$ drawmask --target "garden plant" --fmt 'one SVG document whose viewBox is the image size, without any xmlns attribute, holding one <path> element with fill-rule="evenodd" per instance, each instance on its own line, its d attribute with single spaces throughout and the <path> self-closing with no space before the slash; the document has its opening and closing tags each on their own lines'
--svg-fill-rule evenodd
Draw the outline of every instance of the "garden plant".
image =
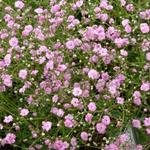
<svg viewBox="0 0 150 150">
<path fill-rule="evenodd" d="M 0 0 L 0 149 L 3 150 L 103 150 L 150 150 L 150 0 L 15 0 Z"/>
</svg>

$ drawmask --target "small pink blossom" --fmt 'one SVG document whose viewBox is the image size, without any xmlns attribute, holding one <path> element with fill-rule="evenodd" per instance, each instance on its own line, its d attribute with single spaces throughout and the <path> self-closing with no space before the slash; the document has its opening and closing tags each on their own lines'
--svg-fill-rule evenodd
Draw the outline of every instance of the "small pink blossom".
<svg viewBox="0 0 150 150">
<path fill-rule="evenodd" d="M 37 8 L 33 11 L 36 12 L 38 14 L 42 14 L 43 13 L 43 9 L 41 8 Z"/>
<path fill-rule="evenodd" d="M 8 87 L 12 87 L 12 80 L 10 76 L 11 75 L 5 74 L 3 75 L 2 76 L 3 84 Z"/>
<path fill-rule="evenodd" d="M 104 117 L 103 115 L 102 122 L 103 124 L 107 126 L 108 125 L 109 125 L 111 121 L 109 116 L 105 115 Z"/>
<path fill-rule="evenodd" d="M 66 47 L 71 50 L 75 48 L 75 44 L 73 40 L 70 40 L 66 42 Z"/>
<path fill-rule="evenodd" d="M 16 139 L 16 135 L 12 133 L 8 133 L 4 139 L 6 143 L 7 144 L 11 144 L 15 143 Z"/>
<path fill-rule="evenodd" d="M 104 149 L 105 150 L 120 150 L 120 149 L 117 145 L 113 144 L 109 144 L 111 145 L 106 145 Z"/>
<path fill-rule="evenodd" d="M 147 128 L 146 131 L 147 134 L 150 135 L 150 128 Z"/>
<path fill-rule="evenodd" d="M 134 101 L 133 101 L 135 105 L 140 106 L 142 102 L 141 103 L 141 98 L 134 98 Z"/>
<path fill-rule="evenodd" d="M 29 114 L 29 110 L 24 108 L 20 110 L 20 115 L 23 116 L 23 117 L 28 115 Z"/>
<path fill-rule="evenodd" d="M 9 44 L 11 47 L 15 47 L 18 46 L 18 39 L 15 37 L 14 37 L 9 40 Z"/>
<path fill-rule="evenodd" d="M 116 99 L 118 104 L 122 104 L 120 105 L 124 104 L 124 98 L 120 97 L 116 97 L 118 98 Z"/>
<path fill-rule="evenodd" d="M 19 71 L 19 77 L 24 80 L 25 78 L 26 80 L 27 74 L 27 70 L 25 69 L 23 69 Z"/>
<path fill-rule="evenodd" d="M 81 91 L 80 87 L 75 87 L 73 90 L 73 94 L 74 96 L 78 96 L 82 95 L 82 89 Z"/>
<path fill-rule="evenodd" d="M 13 118 L 10 114 L 9 116 L 5 116 L 3 123 L 4 122 L 5 123 L 9 123 L 13 121 Z"/>
<path fill-rule="evenodd" d="M 146 92 L 150 90 L 150 83 L 146 82 L 144 82 L 143 84 L 142 82 L 141 88 L 140 86 L 141 91 L 145 91 Z"/>
<path fill-rule="evenodd" d="M 150 61 L 150 53 L 149 51 L 146 55 L 146 60 L 149 61 Z"/>
<path fill-rule="evenodd" d="M 92 121 L 93 115 L 89 113 L 87 115 L 86 113 L 85 120 L 85 121 L 90 122 Z"/>
<path fill-rule="evenodd" d="M 97 123 L 96 126 L 96 130 L 97 130 L 99 134 L 105 134 L 106 130 L 106 125 L 102 123 Z"/>
<path fill-rule="evenodd" d="M 93 112 L 96 111 L 96 106 L 94 102 L 90 102 L 88 105 L 88 107 L 89 111 Z"/>
<path fill-rule="evenodd" d="M 132 122 L 133 127 L 137 128 L 141 128 L 141 124 L 140 120 L 136 119 L 133 119 Z"/>
<path fill-rule="evenodd" d="M 15 7 L 21 9 L 25 6 L 23 2 L 19 0 L 15 2 Z"/>
<path fill-rule="evenodd" d="M 88 133 L 86 132 L 81 132 L 81 135 L 80 136 L 83 141 L 88 141 Z"/>
<path fill-rule="evenodd" d="M 49 121 L 43 121 L 42 124 L 42 129 L 47 132 L 51 129 L 52 125 L 53 124 Z"/>
<path fill-rule="evenodd" d="M 148 127 L 149 125 L 150 127 L 150 117 L 146 117 L 144 120 L 144 126 Z"/>
<path fill-rule="evenodd" d="M 88 72 L 88 77 L 92 79 L 98 79 L 99 78 L 99 74 L 96 70 L 92 69 Z"/>
<path fill-rule="evenodd" d="M 148 24 L 146 23 L 141 23 L 140 25 L 140 29 L 142 33 L 148 33 L 150 30 L 150 28 Z"/>
</svg>

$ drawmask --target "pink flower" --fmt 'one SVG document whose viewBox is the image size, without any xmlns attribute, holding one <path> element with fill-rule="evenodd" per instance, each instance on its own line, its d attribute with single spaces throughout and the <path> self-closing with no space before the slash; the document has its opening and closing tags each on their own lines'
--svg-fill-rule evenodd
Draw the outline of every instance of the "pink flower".
<svg viewBox="0 0 150 150">
<path fill-rule="evenodd" d="M 98 79 L 99 78 L 99 74 L 96 70 L 92 69 L 88 72 L 88 77 L 92 79 Z"/>
<path fill-rule="evenodd" d="M 81 104 L 79 99 L 77 98 L 72 98 L 71 103 L 74 107 L 79 107 Z"/>
<path fill-rule="evenodd" d="M 53 147 L 54 149 L 57 150 L 64 150 L 68 149 L 69 145 L 67 142 L 63 142 L 62 140 L 58 140 L 58 139 L 54 142 Z"/>
<path fill-rule="evenodd" d="M 146 131 L 147 134 L 150 135 L 150 128 L 147 128 Z"/>
<path fill-rule="evenodd" d="M 24 108 L 20 110 L 20 115 L 23 116 L 27 116 L 29 114 L 29 110 Z"/>
<path fill-rule="evenodd" d="M 2 75 L 3 84 L 8 87 L 12 87 L 12 81 L 10 75 L 6 74 Z"/>
<path fill-rule="evenodd" d="M 128 56 L 128 52 L 127 51 L 122 49 L 121 51 L 120 49 L 120 54 L 125 57 Z"/>
<path fill-rule="evenodd" d="M 25 28 L 26 31 L 31 32 L 33 29 L 32 25 L 26 25 Z"/>
<path fill-rule="evenodd" d="M 124 98 L 118 97 L 117 98 L 117 103 L 120 104 L 124 104 Z"/>
<path fill-rule="evenodd" d="M 134 11 L 134 7 L 133 4 L 129 4 L 126 6 L 126 10 L 130 12 Z"/>
<path fill-rule="evenodd" d="M 103 57 L 107 56 L 108 54 L 107 50 L 108 51 L 106 48 L 100 48 L 99 51 L 100 56 Z"/>
<path fill-rule="evenodd" d="M 105 115 L 104 117 L 103 115 L 102 122 L 104 125 L 109 125 L 111 121 L 109 116 Z"/>
<path fill-rule="evenodd" d="M 51 129 L 52 125 L 53 124 L 49 121 L 42 121 L 42 129 L 47 132 Z"/>
<path fill-rule="evenodd" d="M 120 150 L 120 149 L 117 145 L 113 144 L 109 144 L 111 145 L 106 145 L 104 149 L 105 150 Z"/>
<path fill-rule="evenodd" d="M 140 120 L 136 119 L 133 119 L 132 122 L 133 127 L 141 129 L 139 128 L 141 128 L 141 124 Z"/>
<path fill-rule="evenodd" d="M 128 141 L 129 140 L 129 136 L 127 134 L 123 134 L 119 136 L 119 139 L 121 143 L 122 144 Z"/>
<path fill-rule="evenodd" d="M 65 127 L 72 128 L 74 125 L 73 121 L 70 119 L 65 119 L 64 123 L 65 125 Z"/>
<path fill-rule="evenodd" d="M 51 12 L 51 13 L 55 13 L 59 11 L 60 10 L 60 6 L 58 5 L 54 5 L 53 7 L 52 5 Z"/>
<path fill-rule="evenodd" d="M 75 48 L 75 44 L 73 40 L 70 40 L 66 42 L 66 47 L 71 50 Z"/>
<path fill-rule="evenodd" d="M 9 123 L 13 121 L 13 118 L 10 114 L 9 116 L 5 116 L 3 123 L 4 122 L 5 123 Z"/>
<path fill-rule="evenodd" d="M 11 144 L 15 143 L 16 137 L 16 135 L 12 133 L 8 133 L 4 139 L 6 143 L 7 144 Z"/>
<path fill-rule="evenodd" d="M 146 55 L 146 60 L 149 61 L 150 61 L 150 53 L 149 51 Z"/>
<path fill-rule="evenodd" d="M 143 146 L 139 144 L 139 145 L 136 146 L 136 150 L 143 150 Z"/>
<path fill-rule="evenodd" d="M 139 91 L 135 91 L 133 94 L 134 97 L 136 98 L 140 98 L 141 97 L 141 93 Z"/>
<path fill-rule="evenodd" d="M 146 23 L 141 23 L 140 25 L 140 29 L 142 33 L 148 33 L 150 30 L 150 28 L 148 24 Z"/>
<path fill-rule="evenodd" d="M 74 137 L 72 137 L 71 140 L 71 142 L 70 142 L 73 147 L 76 147 L 77 143 L 77 139 Z"/>
<path fill-rule="evenodd" d="M 33 11 L 36 12 L 38 14 L 42 14 L 43 13 L 43 9 L 41 8 L 37 8 Z"/>
<path fill-rule="evenodd" d="M 90 122 L 92 121 L 93 115 L 89 113 L 87 115 L 86 113 L 85 120 L 85 121 Z"/>
<path fill-rule="evenodd" d="M 23 69 L 19 71 L 19 77 L 24 80 L 25 78 L 26 80 L 27 74 L 27 70 L 25 69 Z"/>
<path fill-rule="evenodd" d="M 18 46 L 18 39 L 15 37 L 14 37 L 9 40 L 9 44 L 11 47 L 15 47 Z"/>
<path fill-rule="evenodd" d="M 88 136 L 87 132 L 81 132 L 81 135 L 80 136 L 83 141 L 88 141 Z"/>
<path fill-rule="evenodd" d="M 66 116 L 65 117 L 65 122 L 64 120 L 65 127 L 71 128 L 75 125 L 74 124 L 73 116 L 69 114 Z"/>
<path fill-rule="evenodd" d="M 144 83 L 142 83 L 141 88 L 140 86 L 141 91 L 145 91 L 146 92 L 150 90 L 150 83 L 146 82 Z"/>
<path fill-rule="evenodd" d="M 66 118 L 64 122 L 65 126 L 65 127 L 72 128 L 74 125 L 73 117 L 72 119 L 70 118 Z"/>
<path fill-rule="evenodd" d="M 11 54 L 7 54 L 4 58 L 5 65 L 8 66 L 10 65 L 11 61 Z"/>
<path fill-rule="evenodd" d="M 73 95 L 76 96 L 80 96 L 82 93 L 82 89 L 81 91 L 80 87 L 75 87 L 73 90 Z"/>
<path fill-rule="evenodd" d="M 132 29 L 130 25 L 126 25 L 125 28 L 126 33 L 130 33 L 132 30 Z"/>
<path fill-rule="evenodd" d="M 55 104 L 57 102 L 59 97 L 57 96 L 59 95 L 54 95 L 52 98 L 52 100 Z"/>
<path fill-rule="evenodd" d="M 150 117 L 148 117 L 144 119 L 144 126 L 148 127 L 149 125 L 150 127 Z"/>
<path fill-rule="evenodd" d="M 105 134 L 106 130 L 106 125 L 102 123 L 97 123 L 96 126 L 96 130 L 97 130 L 99 134 Z"/>
<path fill-rule="evenodd" d="M 122 22 L 122 24 L 124 27 L 128 25 L 130 21 L 128 20 L 130 19 L 124 19 Z"/>
<path fill-rule="evenodd" d="M 141 98 L 134 98 L 134 104 L 138 106 L 141 105 Z"/>
<path fill-rule="evenodd" d="M 52 107 L 50 112 L 58 116 L 59 117 L 63 117 L 64 113 L 64 112 L 61 108 L 59 109 L 55 107 Z"/>
<path fill-rule="evenodd" d="M 21 9 L 24 7 L 24 3 L 21 1 L 19 0 L 15 2 L 15 7 Z"/>
<path fill-rule="evenodd" d="M 89 111 L 93 112 L 96 111 L 96 106 L 94 102 L 90 102 L 88 105 L 88 107 Z"/>
</svg>

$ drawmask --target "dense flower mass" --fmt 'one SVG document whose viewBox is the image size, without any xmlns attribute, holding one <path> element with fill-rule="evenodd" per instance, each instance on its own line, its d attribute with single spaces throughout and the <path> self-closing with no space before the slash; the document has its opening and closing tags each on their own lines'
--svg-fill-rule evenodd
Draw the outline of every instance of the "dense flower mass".
<svg viewBox="0 0 150 150">
<path fill-rule="evenodd" d="M 45 0 L 41 1 L 29 0 L 4 0 L 0 2 L 0 149 L 11 149 L 46 150 L 50 149 L 59 150 L 95 149 L 108 150 L 124 150 L 128 149 L 143 150 L 148 150 L 150 147 L 150 42 L 150 2 L 147 0 Z M 135 143 L 131 143 L 129 129 L 140 135 L 135 141 Z"/>
</svg>

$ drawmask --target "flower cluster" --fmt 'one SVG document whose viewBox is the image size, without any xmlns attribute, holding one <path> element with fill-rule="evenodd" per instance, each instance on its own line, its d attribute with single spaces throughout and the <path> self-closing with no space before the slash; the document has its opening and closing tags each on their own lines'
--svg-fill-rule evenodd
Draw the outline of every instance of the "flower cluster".
<svg viewBox="0 0 150 150">
<path fill-rule="evenodd" d="M 146 149 L 150 138 L 150 78 L 149 74 L 150 70 L 150 3 L 146 0 L 141 1 L 129 0 L 67 0 L 49 0 L 39 1 L 14 0 L 10 3 L 4 0 L 0 2 L 0 41 L 0 142 L 0 148 L 4 148 L 10 146 L 17 148 L 32 150 L 40 150 L 49 149 L 62 150 L 69 149 L 73 150 L 85 148 L 94 148 L 106 150 L 117 150 L 132 149 L 128 133 L 125 133 L 127 128 L 132 128 L 142 133 L 145 137 L 146 141 L 142 142 L 138 141 L 134 149 L 139 150 Z"/>
</svg>

